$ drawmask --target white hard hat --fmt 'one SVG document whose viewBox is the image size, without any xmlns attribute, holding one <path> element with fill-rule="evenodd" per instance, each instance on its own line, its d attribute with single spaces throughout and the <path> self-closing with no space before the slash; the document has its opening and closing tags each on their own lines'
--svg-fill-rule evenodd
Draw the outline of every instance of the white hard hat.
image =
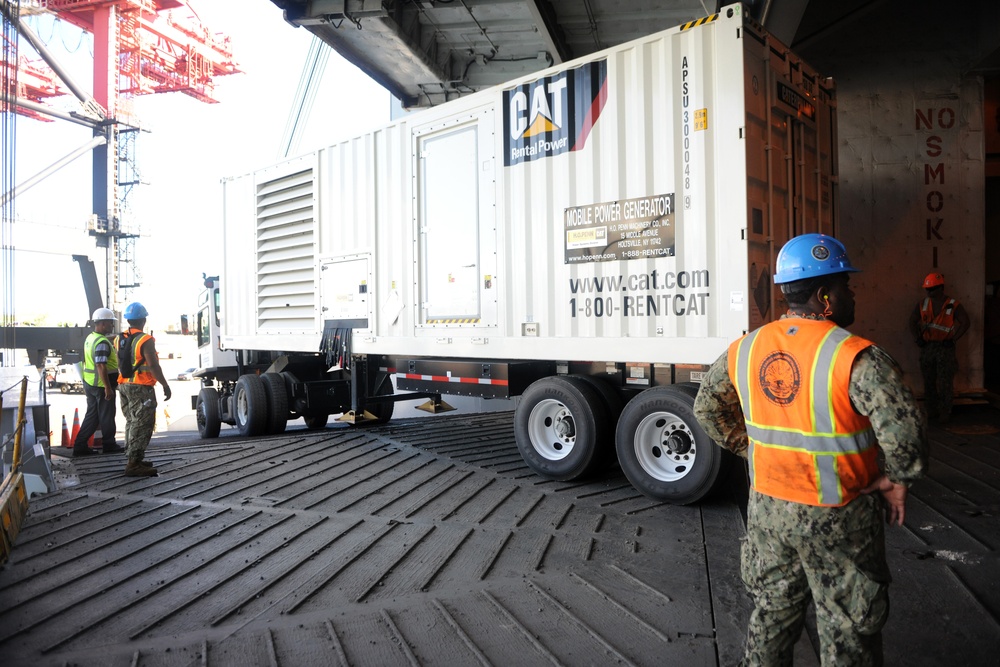
<svg viewBox="0 0 1000 667">
<path fill-rule="evenodd" d="M 108 320 L 117 321 L 117 317 L 114 312 L 110 309 L 101 307 L 95 310 L 92 316 L 92 320 L 96 322 L 97 321 Z"/>
</svg>

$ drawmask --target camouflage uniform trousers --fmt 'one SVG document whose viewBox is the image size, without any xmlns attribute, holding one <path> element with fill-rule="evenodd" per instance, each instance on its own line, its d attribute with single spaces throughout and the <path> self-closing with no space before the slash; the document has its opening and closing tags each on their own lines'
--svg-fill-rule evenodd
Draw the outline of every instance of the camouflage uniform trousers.
<svg viewBox="0 0 1000 667">
<path fill-rule="evenodd" d="M 154 387 L 149 385 L 123 384 L 119 386 L 121 410 L 126 418 L 125 437 L 126 455 L 130 461 L 141 460 L 150 441 L 155 425 L 155 416 L 157 404 Z"/>
<path fill-rule="evenodd" d="M 749 623 L 746 653 L 742 664 L 756 666 L 792 666 L 793 648 L 804 626 L 805 614 L 810 598 L 815 602 L 821 662 L 824 667 L 882 665 L 882 630 L 889 613 L 888 585 L 891 578 L 886 561 L 880 496 L 863 495 L 843 507 L 816 507 L 780 500 L 752 491 L 748 508 L 748 533 L 741 550 L 742 578 L 755 604 Z"/>
<path fill-rule="evenodd" d="M 919 363 L 924 382 L 925 406 L 929 417 L 935 420 L 940 419 L 945 420 L 950 419 L 953 399 L 953 381 L 958 369 L 958 362 L 953 342 L 947 341 L 943 342 L 928 342 L 920 350 L 920 356 Z"/>
</svg>

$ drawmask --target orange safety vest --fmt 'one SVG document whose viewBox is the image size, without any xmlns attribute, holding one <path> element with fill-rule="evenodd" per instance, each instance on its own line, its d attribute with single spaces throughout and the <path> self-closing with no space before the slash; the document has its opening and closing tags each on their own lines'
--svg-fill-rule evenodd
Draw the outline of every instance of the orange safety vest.
<svg viewBox="0 0 1000 667">
<path fill-rule="evenodd" d="M 135 384 L 152 386 L 156 384 L 156 380 L 151 371 L 151 367 L 146 364 L 144 359 L 141 354 L 141 349 L 147 340 L 154 340 L 152 336 L 143 332 L 142 330 L 130 328 L 124 335 L 135 337 L 131 345 L 132 362 L 134 371 L 131 378 L 126 378 L 122 375 L 119 375 L 118 384 Z"/>
<path fill-rule="evenodd" d="M 756 491 L 776 498 L 813 506 L 845 506 L 879 476 L 876 439 L 869 419 L 855 411 L 848 396 L 853 359 L 872 343 L 827 321 L 802 318 L 785 318 L 766 325 L 741 338 L 729 347 L 729 375 L 737 390 L 744 414 L 749 440 L 748 456 L 751 484 Z"/>
<path fill-rule="evenodd" d="M 926 297 L 921 304 L 920 313 L 922 326 L 921 331 L 924 340 L 930 342 L 938 342 L 951 339 L 956 328 L 954 312 L 958 304 L 956 300 L 950 298 L 946 300 L 941 311 L 935 316 L 933 312 L 933 304 L 930 298 Z"/>
</svg>

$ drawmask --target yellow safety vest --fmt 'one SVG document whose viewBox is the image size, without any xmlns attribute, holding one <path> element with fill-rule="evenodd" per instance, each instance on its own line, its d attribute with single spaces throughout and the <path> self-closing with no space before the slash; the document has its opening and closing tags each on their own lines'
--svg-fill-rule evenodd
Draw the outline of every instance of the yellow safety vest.
<svg viewBox="0 0 1000 667">
<path fill-rule="evenodd" d="M 102 339 L 107 342 L 110 349 L 108 360 L 106 364 L 106 370 L 110 374 L 118 371 L 118 359 L 114 344 L 106 336 L 95 331 L 90 333 L 85 342 L 85 349 L 83 373 L 83 379 L 86 384 L 98 387 L 104 387 L 103 381 L 97 372 L 96 363 L 94 360 L 94 352 L 97 345 Z"/>
</svg>

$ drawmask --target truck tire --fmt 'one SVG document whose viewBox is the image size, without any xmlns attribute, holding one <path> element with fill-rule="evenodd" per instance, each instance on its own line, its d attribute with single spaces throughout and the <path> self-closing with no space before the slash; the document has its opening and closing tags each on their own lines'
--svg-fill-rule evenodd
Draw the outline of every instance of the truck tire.
<svg viewBox="0 0 1000 667">
<path fill-rule="evenodd" d="M 324 413 L 323 414 L 311 415 L 306 415 L 302 417 L 308 430 L 319 430 L 325 428 L 328 422 L 329 415 Z"/>
<path fill-rule="evenodd" d="M 585 382 L 593 388 L 598 394 L 607 408 L 609 413 L 609 417 L 614 423 L 619 418 L 624 407 L 624 402 L 620 393 L 607 381 L 599 377 L 587 375 L 571 375 L 566 378 L 573 378 Z"/>
<path fill-rule="evenodd" d="M 608 420 L 605 439 L 599 445 L 600 450 L 603 460 L 600 465 L 605 470 L 617 465 L 616 449 L 614 439 L 616 427 L 624 406 L 624 402 L 620 393 L 607 381 L 595 376 L 585 375 L 573 375 L 568 377 L 577 378 L 591 386 L 599 395 L 608 413 Z"/>
<path fill-rule="evenodd" d="M 64 384 L 60 385 L 60 391 L 62 394 L 66 394 L 70 393 L 70 388 L 68 384 Z"/>
<path fill-rule="evenodd" d="M 218 393 L 215 388 L 205 387 L 199 391 L 196 406 L 196 420 L 201 438 L 206 439 L 217 438 L 220 432 L 221 424 Z"/>
<path fill-rule="evenodd" d="M 693 414 L 694 393 L 690 387 L 655 387 L 644 391 L 627 404 L 620 418 L 616 433 L 616 448 L 621 469 L 634 487 L 648 497 L 676 504 L 688 504 L 696 502 L 710 493 L 719 477 L 725 452 L 705 434 Z"/>
<path fill-rule="evenodd" d="M 271 435 L 283 433 L 286 429 L 289 413 L 289 407 L 288 394 L 283 377 L 277 373 L 266 373 L 260 376 L 266 397 L 267 415 L 264 433 Z"/>
<path fill-rule="evenodd" d="M 376 417 L 376 424 L 382 424 L 388 422 L 393 417 L 395 402 L 374 402 L 368 405 L 368 411 Z M 394 390 L 391 377 L 388 373 L 379 373 L 376 378 L 373 386 L 370 390 L 370 396 L 377 396 L 394 395 Z"/>
<path fill-rule="evenodd" d="M 241 376 L 236 382 L 233 399 L 234 414 L 236 425 L 241 435 L 245 437 L 251 437 L 263 434 L 267 421 L 267 399 L 261 377 L 252 373 Z"/>
<path fill-rule="evenodd" d="M 685 382 L 672 385 L 690 394 L 692 397 L 696 396 L 700 388 L 700 383 L 696 382 Z"/>
<path fill-rule="evenodd" d="M 591 473 L 604 461 L 601 451 L 601 443 L 608 440 L 611 429 L 607 408 L 597 391 L 580 378 L 566 377 L 547 377 L 532 383 L 524 393 L 515 411 L 514 422 L 516 443 L 524 461 L 533 471 L 545 478 L 561 481 L 575 480 Z"/>
</svg>

